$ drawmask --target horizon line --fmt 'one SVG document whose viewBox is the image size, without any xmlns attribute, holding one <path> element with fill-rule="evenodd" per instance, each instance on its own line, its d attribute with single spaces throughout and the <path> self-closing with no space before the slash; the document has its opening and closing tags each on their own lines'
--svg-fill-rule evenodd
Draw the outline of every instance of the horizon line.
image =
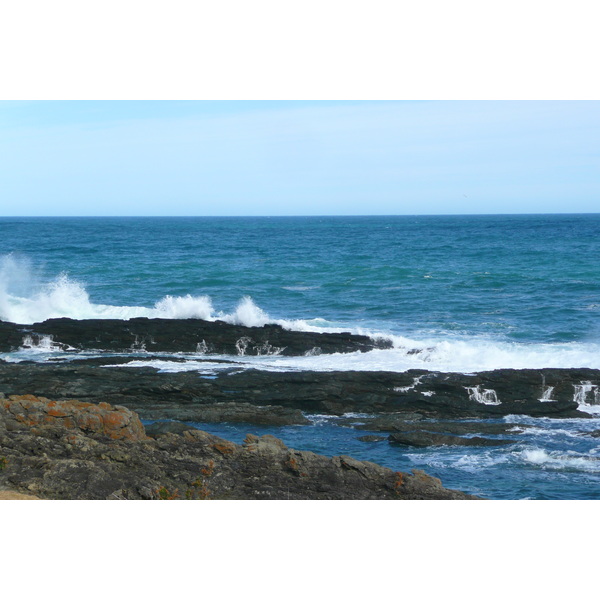
<svg viewBox="0 0 600 600">
<path fill-rule="evenodd" d="M 562 215 L 599 215 L 600 211 L 592 212 L 542 212 L 520 213 L 413 213 L 391 214 L 304 214 L 285 215 L 281 214 L 265 215 L 253 215 L 249 214 L 235 215 L 32 215 L 0 215 L 0 219 L 6 219 L 21 218 L 25 219 L 48 218 L 158 218 L 344 218 L 367 217 L 402 217 L 463 216 L 539 216 Z"/>
</svg>

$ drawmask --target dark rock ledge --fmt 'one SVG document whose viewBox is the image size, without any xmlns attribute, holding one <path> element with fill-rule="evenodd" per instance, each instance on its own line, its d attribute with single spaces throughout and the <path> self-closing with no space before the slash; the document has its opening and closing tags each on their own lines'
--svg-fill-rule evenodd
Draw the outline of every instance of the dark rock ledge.
<svg viewBox="0 0 600 600">
<path fill-rule="evenodd" d="M 79 401 L 55 401 L 30 395 L 0 396 L 0 497 L 17 498 L 19 494 L 47 499 L 475 499 L 461 492 L 445 489 L 439 480 L 416 470 L 410 474 L 393 471 L 370 462 L 359 461 L 348 456 L 325 457 L 309 452 L 289 449 L 276 437 L 248 435 L 241 446 L 201 431 L 183 428 L 182 433 L 155 434 L 155 438 L 149 437 L 137 415 L 129 409 L 104 403 L 93 404 Z"/>
<path fill-rule="evenodd" d="M 501 370 L 471 374 L 410 371 L 403 373 L 379 372 L 274 372 L 231 369 L 209 379 L 196 372 L 161 373 L 153 367 L 132 368 L 100 366 L 96 359 L 56 363 L 0 363 L 0 393 L 9 394 L 27 393 L 44 396 L 54 400 L 74 399 L 123 405 L 139 413 L 141 418 L 151 420 L 167 419 L 198 421 L 231 421 L 277 425 L 306 423 L 303 414 L 323 414 L 341 416 L 347 413 L 366 413 L 370 415 L 394 415 L 402 420 L 427 419 L 496 419 L 510 414 L 558 418 L 590 418 L 589 414 L 581 411 L 576 396 L 585 394 L 585 402 L 599 402 L 600 371 L 588 369 Z M 124 361 L 120 358 L 107 358 L 114 364 Z M 549 400 L 542 397 L 549 389 L 552 393 Z"/>
<path fill-rule="evenodd" d="M 391 347 L 391 341 L 346 333 L 318 333 L 287 330 L 276 324 L 269 324 L 262 327 L 249 327 L 231 324 L 221 321 L 207 321 L 200 319 L 159 319 L 137 318 L 128 320 L 106 319 L 77 320 L 62 317 L 30 325 L 24 325 L 0 321 L 0 352 L 9 352 L 23 346 L 24 341 L 37 346 L 42 338 L 47 338 L 59 348 L 77 350 L 104 350 L 114 352 L 121 352 L 145 350 L 149 352 L 176 352 L 241 355 L 262 355 L 277 354 L 287 356 L 340 352 L 344 353 Z"/>
</svg>

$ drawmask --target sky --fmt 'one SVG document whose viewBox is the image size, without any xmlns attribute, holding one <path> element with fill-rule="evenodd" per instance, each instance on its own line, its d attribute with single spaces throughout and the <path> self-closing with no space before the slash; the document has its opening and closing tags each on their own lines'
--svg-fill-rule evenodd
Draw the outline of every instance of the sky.
<svg viewBox="0 0 600 600">
<path fill-rule="evenodd" d="M 553 213 L 600 212 L 600 101 L 95 101 L 0 101 L 0 216 L 227 216 Z"/>
</svg>

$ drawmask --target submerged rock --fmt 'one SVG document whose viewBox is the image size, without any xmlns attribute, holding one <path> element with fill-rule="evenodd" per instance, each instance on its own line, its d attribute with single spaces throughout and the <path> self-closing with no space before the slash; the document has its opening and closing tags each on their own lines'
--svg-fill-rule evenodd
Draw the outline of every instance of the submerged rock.
<svg viewBox="0 0 600 600">
<path fill-rule="evenodd" d="M 589 432 L 588 432 L 582 435 L 586 435 L 591 437 L 600 438 L 600 429 Z"/>
<path fill-rule="evenodd" d="M 392 443 L 406 446 L 419 447 L 444 446 L 501 446 L 516 443 L 512 440 L 486 438 L 477 436 L 468 438 L 431 432 L 419 431 L 412 432 L 394 433 L 389 436 L 389 441 Z"/>
<path fill-rule="evenodd" d="M 248 435 L 241 446 L 199 430 L 184 430 L 181 435 L 168 433 L 149 439 L 136 415 L 130 411 L 105 404 L 90 407 L 88 403 L 73 401 L 56 402 L 30 396 L 17 395 L 0 400 L 0 489 L 47 499 L 473 499 L 473 496 L 444 488 L 439 480 L 419 471 L 403 473 L 347 456 L 328 457 L 288 448 L 281 440 L 269 435 L 262 436 Z M 116 414 L 120 417 L 106 426 L 104 416 Z M 132 435 L 113 436 L 113 432 L 128 428 Z M 103 417 L 90 425 L 90 416 Z"/>
<path fill-rule="evenodd" d="M 373 435 L 366 435 L 356 438 L 360 441 L 365 442 L 377 442 L 384 441 L 387 439 L 385 436 Z"/>
<path fill-rule="evenodd" d="M 524 430 L 532 426 L 522 424 L 516 425 L 512 423 L 491 423 L 483 421 L 412 421 L 404 419 L 402 415 L 393 414 L 389 415 L 380 415 L 354 426 L 357 428 L 372 431 L 395 432 L 410 432 L 419 431 L 450 434 L 455 435 L 465 435 L 476 433 L 496 435 L 509 434 Z"/>
<path fill-rule="evenodd" d="M 494 435 L 516 434 L 531 426 L 506 423 L 491 423 L 483 421 L 443 421 L 405 420 L 402 415 L 392 414 L 390 415 L 380 415 L 370 419 L 366 423 L 356 424 L 355 428 L 373 431 L 392 432 L 387 438 L 374 435 L 365 435 L 358 439 L 367 441 L 371 438 L 388 439 L 391 443 L 416 447 L 423 447 L 447 445 L 452 446 L 499 446 L 514 443 L 515 439 L 495 439 L 481 436 L 461 437 L 475 433 Z"/>
</svg>

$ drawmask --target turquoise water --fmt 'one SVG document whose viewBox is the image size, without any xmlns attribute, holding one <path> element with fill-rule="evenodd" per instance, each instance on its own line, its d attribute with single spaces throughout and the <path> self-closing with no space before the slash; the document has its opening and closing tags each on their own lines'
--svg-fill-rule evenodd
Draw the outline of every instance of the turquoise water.
<svg viewBox="0 0 600 600">
<path fill-rule="evenodd" d="M 520 342 L 581 342 L 598 340 L 600 323 L 600 215 L 521 215 L 517 216 L 475 216 L 260 218 L 0 218 L 0 254 L 27 258 L 41 281 L 50 281 L 62 272 L 84 284 L 94 304 L 151 306 L 166 295 L 210 295 L 217 309 L 230 311 L 242 296 L 248 295 L 272 317 L 288 319 L 324 319 L 331 322 L 390 330 L 402 335 L 433 334 L 480 335 Z"/>
<path fill-rule="evenodd" d="M 29 323 L 60 315 L 78 318 L 147 316 L 223 318 L 249 324 L 277 321 L 294 328 L 333 328 L 396 335 L 396 345 L 436 350 L 421 354 L 430 367 L 391 354 L 370 356 L 365 368 L 405 369 L 422 367 L 443 370 L 479 370 L 506 367 L 600 367 L 600 215 L 523 215 L 515 216 L 475 216 L 260 218 L 0 218 L 0 318 Z M 253 299 L 238 311 L 237 306 L 245 296 Z"/>
<path fill-rule="evenodd" d="M 29 323 L 63 315 L 75 318 L 148 316 L 220 318 L 253 326 L 275 321 L 293 329 L 346 330 L 389 336 L 395 348 L 365 354 L 306 357 L 237 357 L 241 365 L 274 370 L 305 369 L 404 370 L 408 368 L 454 371 L 472 371 L 497 368 L 583 367 L 600 368 L 600 215 L 546 215 L 239 218 L 0 218 L 0 319 Z M 346 453 L 406 469 L 408 464 L 438 475 L 445 484 L 498 497 L 598 497 L 599 472 L 596 439 L 578 435 L 595 421 L 578 422 L 536 421 L 543 433 L 523 437 L 517 449 L 403 451 L 388 445 L 357 442 L 358 432 L 329 423 L 294 429 L 289 444 L 329 454 Z M 218 372 L 218 366 L 200 366 L 191 359 L 188 363 L 155 363 L 158 368 L 198 370 L 206 375 Z M 37 348 L 35 358 L 44 361 L 53 351 Z M 410 355 L 406 350 L 417 347 L 424 352 Z M 500 488 L 485 479 L 506 482 Z M 279 434 L 285 439 L 291 435 L 285 428 Z M 220 434 L 232 434 L 225 425 Z M 28 355 L 26 349 L 12 359 Z"/>
</svg>

